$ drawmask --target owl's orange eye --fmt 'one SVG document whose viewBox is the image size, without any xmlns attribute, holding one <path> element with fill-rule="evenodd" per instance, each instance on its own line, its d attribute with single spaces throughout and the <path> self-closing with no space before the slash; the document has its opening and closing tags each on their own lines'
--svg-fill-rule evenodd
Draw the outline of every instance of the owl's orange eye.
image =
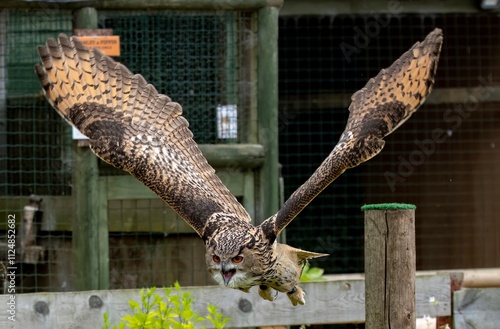
<svg viewBox="0 0 500 329">
<path fill-rule="evenodd" d="M 220 258 L 216 255 L 213 255 L 213 260 L 215 263 L 219 263 L 220 262 Z"/>
<path fill-rule="evenodd" d="M 235 257 L 231 260 L 235 263 L 241 263 L 243 260 L 243 256 L 237 256 Z"/>
</svg>

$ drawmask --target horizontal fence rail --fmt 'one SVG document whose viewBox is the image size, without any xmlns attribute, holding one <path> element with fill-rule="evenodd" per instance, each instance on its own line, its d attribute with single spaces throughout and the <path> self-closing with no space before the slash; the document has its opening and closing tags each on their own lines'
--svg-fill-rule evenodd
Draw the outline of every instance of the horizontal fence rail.
<svg viewBox="0 0 500 329">
<path fill-rule="evenodd" d="M 201 315 L 207 314 L 207 304 L 216 305 L 223 314 L 232 320 L 226 325 L 233 328 L 253 326 L 340 323 L 363 323 L 365 319 L 365 283 L 362 275 L 344 275 L 342 276 L 327 276 L 326 281 L 302 283 L 306 294 L 306 306 L 292 307 L 287 297 L 280 294 L 275 302 L 263 301 L 254 289 L 248 294 L 235 290 L 214 286 L 182 288 L 182 291 L 191 292 L 194 299 L 193 309 Z M 0 328 L 73 328 L 90 329 L 101 328 L 103 324 L 103 313 L 108 312 L 111 323 L 118 323 L 119 319 L 130 312 L 128 300 L 140 300 L 140 289 L 108 290 L 58 293 L 39 293 L 14 295 L 15 304 L 13 308 L 16 322 L 9 321 L 7 313 L 0 317 Z M 449 273 L 427 276 L 417 276 L 416 285 L 416 306 L 417 318 L 425 315 L 438 316 L 450 316 L 452 312 L 450 286 L 451 282 Z M 8 306 L 12 295 L 0 295 L 0 305 Z M 428 302 L 432 296 L 437 303 Z M 156 289 L 159 294 L 163 294 L 162 289 Z M 211 323 L 203 323 L 209 328 Z"/>
<path fill-rule="evenodd" d="M 455 329 L 465 329 L 472 328 L 493 329 L 499 327 L 500 319 L 500 288 L 467 288 L 462 290 L 455 292 L 453 297 L 454 309 L 453 308 L 454 326 Z"/>
</svg>

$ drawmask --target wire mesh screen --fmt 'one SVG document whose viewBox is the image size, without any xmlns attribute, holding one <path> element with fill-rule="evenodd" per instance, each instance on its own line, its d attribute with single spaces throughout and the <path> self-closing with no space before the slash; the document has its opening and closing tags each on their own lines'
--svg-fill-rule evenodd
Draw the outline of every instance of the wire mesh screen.
<svg viewBox="0 0 500 329">
<path fill-rule="evenodd" d="M 35 76 L 33 66 L 38 57 L 36 45 L 44 43 L 47 38 L 57 36 L 58 33 L 71 31 L 71 17 L 70 12 L 62 12 L 52 15 L 48 15 L 44 12 L 11 12 L 9 16 L 3 15 L 7 33 L 3 38 L 1 46 L 4 50 L 0 65 L 5 75 L 3 77 L 6 88 L 2 106 L 2 137 L 4 142 L 2 154 L 8 161 L 3 162 L 0 183 L 0 195 L 29 195 L 33 193 L 47 195 L 66 195 L 70 193 L 70 185 L 68 179 L 68 158 L 69 152 L 65 146 L 69 145 L 64 135 L 66 126 L 62 125 L 59 116 L 55 113 L 41 96 L 40 85 Z"/>
<path fill-rule="evenodd" d="M 251 101 L 246 85 L 252 73 L 251 68 L 247 65 L 250 54 L 242 50 L 252 37 L 250 26 L 250 14 L 235 12 L 201 13 L 180 14 L 175 12 L 142 13 L 132 12 L 104 12 L 99 15 L 103 28 L 112 28 L 115 34 L 120 35 L 122 47 L 121 56 L 116 59 L 125 64 L 132 72 L 142 74 L 148 82 L 154 85 L 160 93 L 164 93 L 183 106 L 184 115 L 189 122 L 196 142 L 200 144 L 231 143 L 245 142 L 248 123 L 248 113 Z M 102 170 L 100 174 L 108 174 L 111 172 Z"/>
<path fill-rule="evenodd" d="M 72 182 L 76 171 L 75 144 L 71 139 L 71 129 L 45 101 L 33 67 L 39 61 L 36 46 L 61 33 L 72 34 L 73 12 L 57 10 L 6 10 L 1 12 L 0 45 L 0 202 L 2 219 L 14 214 L 20 229 L 21 222 L 27 218 L 36 228 L 22 257 L 17 260 L 17 292 L 48 291 L 68 291 L 76 289 L 79 274 L 74 272 L 73 264 L 75 259 L 72 226 L 76 206 L 72 189 Z M 132 72 L 141 74 L 162 93 L 166 94 L 182 105 L 195 139 L 199 144 L 234 143 L 246 142 L 248 138 L 248 113 L 253 101 L 251 97 L 255 83 L 254 40 L 252 13 L 233 11 L 204 12 L 140 11 L 130 12 L 104 11 L 99 13 L 99 28 L 113 29 L 113 33 L 121 38 L 121 56 L 114 58 L 128 67 Z M 200 285 L 212 283 L 205 268 L 203 243 L 190 227 L 150 191 L 124 173 L 99 162 L 99 177 L 102 186 L 110 186 L 100 197 L 106 199 L 109 228 L 109 288 L 128 288 L 169 285 L 176 281 L 183 285 Z M 6 241 L 6 223 L 2 222 L 0 242 Z M 5 261 L 6 245 L 0 243 L 2 249 L 0 260 Z M 124 197 L 117 197 L 112 191 L 119 189 Z M 18 244 L 24 244 L 26 237 L 19 237 Z M 126 181 L 107 181 L 109 177 Z"/>
<path fill-rule="evenodd" d="M 122 56 L 117 58 L 135 72 L 139 72 L 161 92 L 168 94 L 171 98 L 183 105 L 186 117 L 190 123 L 197 143 L 219 143 L 225 134 L 217 130 L 217 113 L 221 106 L 237 105 L 243 119 L 249 102 L 240 102 L 244 92 L 238 88 L 239 76 L 249 75 L 249 68 L 241 65 L 242 53 L 240 58 L 235 57 L 242 42 L 246 39 L 245 30 L 240 27 L 249 23 L 249 15 L 232 12 L 221 12 L 217 14 L 203 13 L 183 15 L 171 12 L 142 14 L 121 12 L 106 12 L 100 15 L 104 27 L 113 29 L 115 34 L 120 35 L 122 42 Z M 242 135 L 238 139 L 232 142 L 241 141 Z M 244 120 L 240 120 L 241 125 L 245 124 Z M 227 121 L 234 121 L 232 117 Z"/>
<path fill-rule="evenodd" d="M 249 54 L 240 50 L 253 36 L 246 27 L 250 26 L 251 14 L 237 12 L 199 13 L 161 12 L 156 13 L 100 12 L 100 21 L 103 28 L 111 28 L 122 40 L 121 56 L 116 59 L 126 65 L 132 72 L 141 74 L 161 92 L 166 94 L 184 107 L 184 115 L 189 122 L 196 141 L 201 144 L 228 143 L 244 142 L 250 101 L 248 91 L 240 86 L 247 84 L 252 69 L 246 62 Z M 110 288 L 126 288 L 155 285 L 167 285 L 177 281 L 183 285 L 200 285 L 213 283 L 204 266 L 204 245 L 197 235 L 165 205 L 161 201 L 152 199 L 140 200 L 115 200 L 110 204 L 109 221 L 119 223 L 118 227 L 110 227 Z M 100 175 L 122 174 L 101 165 Z M 140 224 L 144 227 L 127 227 L 127 221 Z"/>
<path fill-rule="evenodd" d="M 316 200 L 288 227 L 287 241 L 304 249 L 331 253 L 330 257 L 316 263 L 330 273 L 363 271 L 363 216 L 359 207 L 365 203 L 384 202 L 403 202 L 417 204 L 417 269 L 431 269 L 499 266 L 500 262 L 500 229 L 497 217 L 499 192 L 499 162 L 498 143 L 500 137 L 497 84 L 500 75 L 499 56 L 498 16 L 494 14 L 438 14 L 434 15 L 404 15 L 381 18 L 370 15 L 308 16 L 281 17 L 280 22 L 280 105 L 283 124 L 280 135 L 280 160 L 284 165 L 283 173 L 287 196 L 311 174 L 333 147 L 344 127 L 351 94 L 365 85 L 368 79 L 390 64 L 435 27 L 443 28 L 444 40 L 434 91 L 425 105 L 403 126 L 386 140 L 386 145 L 382 153 L 362 166 L 348 171 Z"/>
<path fill-rule="evenodd" d="M 51 215 L 66 206 L 61 202 L 50 202 L 54 197 L 63 202 L 71 193 L 71 158 L 68 128 L 42 97 L 40 85 L 35 76 L 33 66 L 38 60 L 36 46 L 43 43 L 47 38 L 71 31 L 71 12 L 62 10 L 42 11 L 4 11 L 0 11 L 0 175 L 0 212 L 2 217 L 1 230 L 6 230 L 7 219 L 15 219 L 17 231 L 17 246 L 24 245 L 23 252 L 17 253 L 15 259 L 9 259 L 9 265 L 16 267 L 17 292 L 30 292 L 42 289 L 49 290 L 64 289 L 71 248 L 71 233 L 57 228 L 70 225 L 70 217 L 59 217 L 57 223 L 51 221 Z M 21 236 L 20 225 L 23 219 L 29 221 L 38 233 L 35 237 L 28 232 Z M 0 243 L 1 261 L 6 261 L 7 255 L 7 231 L 2 231 Z M 42 200 L 39 196 L 43 196 L 51 208 L 45 215 L 49 220 L 42 223 L 40 207 Z M 58 272 L 59 280 L 55 279 Z"/>
</svg>

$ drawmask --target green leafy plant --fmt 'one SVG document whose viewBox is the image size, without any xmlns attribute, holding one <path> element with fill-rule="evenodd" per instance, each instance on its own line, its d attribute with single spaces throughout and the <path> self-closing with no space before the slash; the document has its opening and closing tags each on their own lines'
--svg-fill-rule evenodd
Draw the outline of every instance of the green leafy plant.
<svg viewBox="0 0 500 329">
<path fill-rule="evenodd" d="M 189 329 L 200 328 L 199 324 L 205 320 L 209 320 L 216 329 L 222 329 L 230 319 L 219 313 L 216 306 L 208 305 L 208 314 L 204 317 L 197 314 L 192 308 L 193 299 L 190 293 L 186 292 L 181 292 L 179 283 L 175 283 L 175 293 L 172 287 L 164 289 L 166 295 L 163 297 L 156 293 L 156 288 L 142 289 L 140 293 L 141 299 L 141 304 L 134 300 L 129 300 L 129 304 L 131 309 L 131 314 L 125 315 L 117 326 L 111 327 L 109 316 L 106 311 L 104 315 L 104 325 L 101 329 Z"/>
<path fill-rule="evenodd" d="M 307 263 L 304 267 L 300 280 L 300 282 L 322 281 L 326 280 L 323 276 L 324 272 L 324 269 L 317 267 L 312 267 L 308 264 Z"/>
</svg>

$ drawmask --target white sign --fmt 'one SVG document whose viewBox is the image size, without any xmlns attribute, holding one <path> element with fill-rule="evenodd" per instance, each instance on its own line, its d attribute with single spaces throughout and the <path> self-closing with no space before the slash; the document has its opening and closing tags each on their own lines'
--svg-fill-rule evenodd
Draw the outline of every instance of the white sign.
<svg viewBox="0 0 500 329">
<path fill-rule="evenodd" d="M 217 105 L 217 123 L 218 139 L 236 139 L 238 134 L 237 129 L 238 129 L 237 124 L 237 105 L 232 104 L 230 105 Z"/>
</svg>

